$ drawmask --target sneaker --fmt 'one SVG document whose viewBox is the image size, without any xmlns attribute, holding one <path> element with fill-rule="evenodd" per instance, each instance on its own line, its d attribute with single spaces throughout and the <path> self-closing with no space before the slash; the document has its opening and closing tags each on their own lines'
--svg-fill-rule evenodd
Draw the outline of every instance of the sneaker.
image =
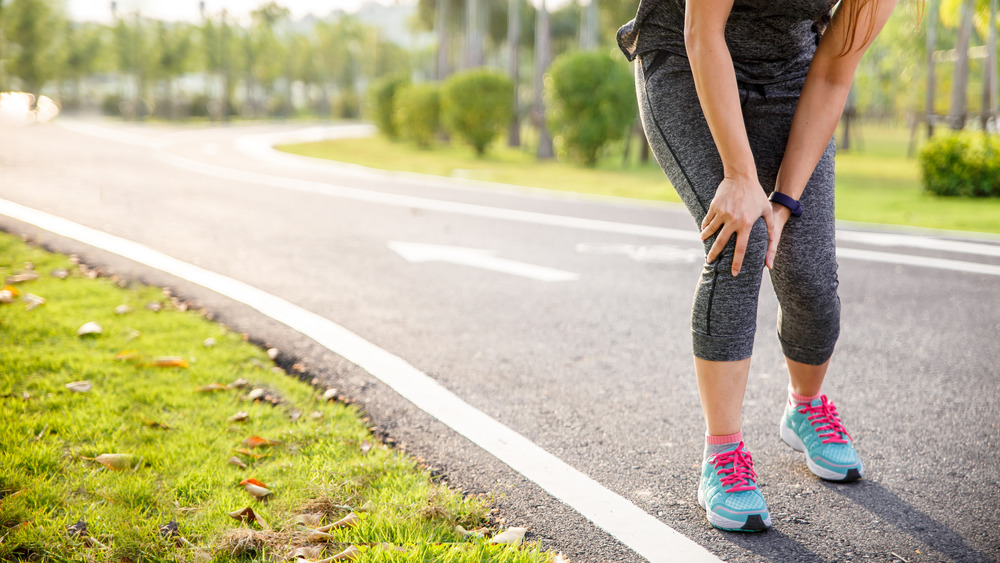
<svg viewBox="0 0 1000 563">
<path fill-rule="evenodd" d="M 771 526 L 771 519 L 764 500 L 755 483 L 757 477 L 753 469 L 752 457 L 744 448 L 744 443 L 740 442 L 735 449 L 709 456 L 703 463 L 698 493 L 698 502 L 706 511 L 708 521 L 717 528 L 730 531 L 745 531 L 752 532 L 765 530 Z"/>
<path fill-rule="evenodd" d="M 784 442 L 797 451 L 805 452 L 807 465 L 814 474 L 823 479 L 840 482 L 852 482 L 864 476 L 864 467 L 852 444 L 853 440 L 842 424 L 834 404 L 824 395 L 807 403 L 789 403 L 786 407 L 780 426 L 780 436 Z"/>
</svg>

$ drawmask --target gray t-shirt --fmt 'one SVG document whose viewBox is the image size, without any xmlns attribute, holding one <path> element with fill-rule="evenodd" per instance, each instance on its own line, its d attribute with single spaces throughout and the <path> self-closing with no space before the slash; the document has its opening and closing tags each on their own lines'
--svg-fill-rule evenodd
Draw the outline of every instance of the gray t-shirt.
<svg viewBox="0 0 1000 563">
<path fill-rule="evenodd" d="M 833 3 L 829 0 L 735 0 L 725 28 L 725 36 L 733 61 L 737 79 L 743 82 L 763 84 L 786 80 L 806 74 L 822 33 L 828 24 Z M 618 44 L 629 60 L 652 51 L 665 51 L 684 58 L 679 60 L 675 56 L 672 64 L 687 64 L 684 38 L 684 20 L 685 0 L 641 0 L 636 18 L 623 26 L 618 33 Z"/>
</svg>

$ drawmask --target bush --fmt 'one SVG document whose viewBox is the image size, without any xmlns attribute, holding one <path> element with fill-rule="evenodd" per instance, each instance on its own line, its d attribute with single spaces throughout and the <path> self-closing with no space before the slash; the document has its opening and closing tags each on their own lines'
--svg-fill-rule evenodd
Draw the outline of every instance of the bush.
<svg viewBox="0 0 1000 563">
<path fill-rule="evenodd" d="M 603 52 L 578 52 L 565 53 L 555 60 L 549 70 L 550 78 L 545 84 L 548 108 L 547 123 L 560 150 L 567 152 L 574 159 L 589 165 L 594 165 L 603 148 L 609 143 L 624 139 L 633 125 L 636 113 L 635 89 L 631 73 L 626 65 L 616 61 Z"/>
<path fill-rule="evenodd" d="M 399 137 L 394 122 L 394 99 L 397 91 L 410 83 L 408 76 L 399 74 L 394 74 L 381 77 L 372 83 L 368 95 L 371 105 L 371 117 L 379 131 L 394 140 Z"/>
<path fill-rule="evenodd" d="M 462 139 L 474 147 L 478 156 L 482 156 L 490 143 L 507 128 L 512 118 L 514 89 L 511 80 L 497 71 L 485 69 L 474 69 L 453 74 L 444 83 L 441 94 L 441 117 L 444 125 L 453 135 Z"/>
<path fill-rule="evenodd" d="M 438 131 L 440 122 L 440 88 L 435 84 L 406 85 L 396 93 L 394 117 L 396 130 L 402 138 L 413 141 L 420 147 L 427 148 L 431 146 Z"/>
<path fill-rule="evenodd" d="M 983 197 L 1000 197 L 1000 136 L 979 132 L 963 131 L 933 138 L 920 150 L 919 161 L 925 189 L 934 194 L 942 196 Z"/>
</svg>

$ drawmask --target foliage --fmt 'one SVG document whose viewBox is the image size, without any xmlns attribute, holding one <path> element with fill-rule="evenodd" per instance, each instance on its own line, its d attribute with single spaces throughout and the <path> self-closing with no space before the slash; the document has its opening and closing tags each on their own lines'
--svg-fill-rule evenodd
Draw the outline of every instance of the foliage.
<svg viewBox="0 0 1000 563">
<path fill-rule="evenodd" d="M 494 70 L 484 69 L 474 69 L 457 73 L 448 78 L 443 85 L 441 97 L 442 111 L 442 122 L 449 131 L 473 146 L 478 156 L 484 155 L 487 147 L 509 125 L 513 111 L 513 84 L 507 76 Z"/>
<path fill-rule="evenodd" d="M 440 87 L 434 84 L 415 84 L 403 87 L 396 93 L 394 108 L 394 122 L 396 130 L 402 138 L 412 141 L 421 147 L 426 148 L 431 146 L 440 126 Z"/>
<path fill-rule="evenodd" d="M 57 77 L 62 63 L 62 54 L 59 49 L 61 37 L 58 31 L 65 28 L 61 14 L 52 7 L 52 3 L 46 0 L 12 0 L 3 7 L 3 35 L 8 44 L 4 48 L 8 73 L 20 78 L 22 89 L 37 95 L 47 82 Z"/>
<path fill-rule="evenodd" d="M 631 129 L 636 113 L 635 92 L 630 72 L 622 62 L 613 60 L 604 52 L 571 52 L 558 57 L 550 67 L 550 79 L 546 81 L 546 92 L 549 105 L 548 124 L 557 144 L 573 158 L 591 166 L 595 164 L 603 148 L 612 142 L 623 139 Z"/>
<path fill-rule="evenodd" d="M 410 83 L 409 77 L 402 74 L 395 74 L 382 77 L 371 84 L 368 96 L 370 105 L 369 110 L 371 117 L 379 131 L 391 139 L 397 139 L 399 135 L 396 128 L 394 116 L 395 110 L 395 96 L 399 90 Z"/>
<path fill-rule="evenodd" d="M 965 131 L 937 136 L 931 139 L 920 152 L 920 165 L 924 186 L 927 191 L 942 196 L 985 197 L 1000 197 L 1000 136 L 987 134 L 982 132 Z"/>
</svg>

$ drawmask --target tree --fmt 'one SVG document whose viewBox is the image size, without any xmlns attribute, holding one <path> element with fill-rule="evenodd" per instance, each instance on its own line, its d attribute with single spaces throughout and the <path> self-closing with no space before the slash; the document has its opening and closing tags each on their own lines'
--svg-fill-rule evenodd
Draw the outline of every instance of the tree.
<svg viewBox="0 0 1000 563">
<path fill-rule="evenodd" d="M 546 126 L 543 83 L 544 75 L 550 60 L 550 41 L 551 31 L 548 12 L 546 8 L 545 0 L 541 0 L 541 4 L 537 13 L 535 51 L 534 109 L 534 117 L 539 130 L 539 137 L 537 155 L 539 159 L 550 159 L 554 157 L 554 151 L 551 138 Z"/>
<path fill-rule="evenodd" d="M 508 125 L 512 111 L 511 92 L 513 85 L 507 77 L 496 71 L 481 68 L 468 70 L 453 74 L 443 85 L 441 94 L 442 120 L 446 128 L 454 135 L 464 140 L 474 147 L 477 155 L 481 157 L 490 143 L 499 136 Z"/>
<path fill-rule="evenodd" d="M 961 12 L 958 43 L 956 49 L 957 57 L 952 85 L 951 106 L 951 129 L 960 130 L 964 128 L 967 115 L 967 90 L 969 74 L 969 61 L 968 52 L 972 30 L 973 4 L 974 0 L 963 0 L 961 7 Z"/>
<path fill-rule="evenodd" d="M 72 93 L 69 105 L 81 103 L 83 97 L 82 90 L 83 80 L 105 66 L 104 62 L 108 40 L 106 27 L 99 25 L 74 22 L 69 22 L 66 28 L 64 36 L 66 53 L 63 59 L 63 65 L 59 72 L 59 79 L 70 83 Z M 62 100 L 64 109 L 67 107 L 67 100 Z"/>
<path fill-rule="evenodd" d="M 5 36 L 8 43 L 8 72 L 19 79 L 23 90 L 34 95 L 36 100 L 43 87 L 57 75 L 61 62 L 59 30 L 65 29 L 62 15 L 54 9 L 53 4 L 45 0 L 11 0 L 4 9 Z"/>
<path fill-rule="evenodd" d="M 175 82 L 177 78 L 193 67 L 194 40 L 191 27 L 186 24 L 167 24 L 163 22 L 156 22 L 154 27 L 157 46 L 153 63 L 152 73 L 155 78 L 163 82 L 164 90 L 162 99 L 167 105 L 167 113 L 170 119 L 176 119 L 180 116 L 177 102 L 178 95 L 175 89 Z"/>
</svg>

